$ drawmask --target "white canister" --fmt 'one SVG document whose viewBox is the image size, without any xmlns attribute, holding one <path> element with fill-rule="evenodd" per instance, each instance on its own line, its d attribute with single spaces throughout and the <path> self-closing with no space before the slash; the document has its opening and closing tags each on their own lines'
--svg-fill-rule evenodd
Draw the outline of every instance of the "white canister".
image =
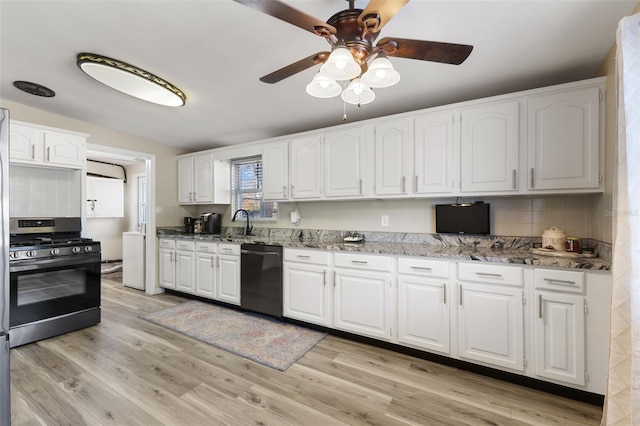
<svg viewBox="0 0 640 426">
<path fill-rule="evenodd" d="M 558 251 L 565 251 L 565 246 L 566 232 L 555 227 L 551 227 L 550 229 L 544 231 L 542 237 L 542 248 L 552 248 Z"/>
</svg>

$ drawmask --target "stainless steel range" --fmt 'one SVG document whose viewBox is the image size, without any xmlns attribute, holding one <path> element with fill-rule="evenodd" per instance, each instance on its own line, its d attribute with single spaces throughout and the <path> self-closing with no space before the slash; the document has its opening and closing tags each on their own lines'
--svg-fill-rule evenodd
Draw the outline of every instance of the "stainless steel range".
<svg viewBox="0 0 640 426">
<path fill-rule="evenodd" d="M 10 251 L 9 255 L 10 289 L 10 346 L 14 347 L 100 323 L 100 274 L 101 252 L 100 243 L 80 236 L 81 230 L 81 218 L 17 218 L 10 220 Z"/>
</svg>

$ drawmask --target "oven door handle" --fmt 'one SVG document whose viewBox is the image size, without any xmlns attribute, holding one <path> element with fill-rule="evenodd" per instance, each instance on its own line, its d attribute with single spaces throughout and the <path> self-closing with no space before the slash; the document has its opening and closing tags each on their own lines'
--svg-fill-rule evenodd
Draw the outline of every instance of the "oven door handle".
<svg viewBox="0 0 640 426">
<path fill-rule="evenodd" d="M 10 273 L 17 272 L 21 272 L 45 269 L 55 267 L 76 266 L 88 264 L 100 264 L 101 255 L 97 253 L 95 254 L 58 257 L 42 259 L 26 259 L 19 261 L 10 262 Z"/>
</svg>

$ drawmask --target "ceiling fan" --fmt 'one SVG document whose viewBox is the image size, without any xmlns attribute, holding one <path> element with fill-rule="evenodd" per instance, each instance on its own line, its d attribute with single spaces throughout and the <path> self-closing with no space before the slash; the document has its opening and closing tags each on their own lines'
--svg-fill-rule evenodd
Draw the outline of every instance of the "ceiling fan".
<svg viewBox="0 0 640 426">
<path fill-rule="evenodd" d="M 472 45 L 467 45 L 389 37 L 383 38 L 373 45 L 380 31 L 410 0 L 370 0 L 364 10 L 354 8 L 355 0 L 348 0 L 349 8 L 336 13 L 324 22 L 278 0 L 233 0 L 242 4 L 325 38 L 331 46 L 332 52 L 325 51 L 316 53 L 273 72 L 260 78 L 262 82 L 273 84 L 311 67 L 317 64 L 324 64 L 330 60 L 330 55 L 340 48 L 345 48 L 350 52 L 359 68 L 355 76 L 364 75 L 368 68 L 367 60 L 374 56 L 381 57 L 387 56 L 437 62 L 458 65 L 465 61 L 473 49 Z"/>
</svg>

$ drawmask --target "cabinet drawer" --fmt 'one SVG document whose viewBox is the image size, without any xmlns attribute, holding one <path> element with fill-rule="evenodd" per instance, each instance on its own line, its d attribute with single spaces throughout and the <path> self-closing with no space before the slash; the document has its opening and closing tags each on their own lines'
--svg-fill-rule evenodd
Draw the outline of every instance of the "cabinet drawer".
<svg viewBox="0 0 640 426">
<path fill-rule="evenodd" d="M 342 267 L 380 271 L 391 271 L 393 259 L 389 257 L 381 256 L 357 254 L 340 253 L 336 253 L 334 258 L 336 267 Z"/>
<path fill-rule="evenodd" d="M 196 250 L 199 252 L 212 253 L 216 253 L 217 243 L 213 242 L 197 242 L 196 245 Z"/>
<path fill-rule="evenodd" d="M 449 278 L 449 262 L 443 261 L 439 261 L 417 258 L 401 258 L 398 259 L 398 274 L 406 274 L 428 276 L 444 278 Z"/>
<path fill-rule="evenodd" d="M 507 266 L 486 264 L 474 263 L 460 263 L 458 266 L 458 279 L 461 281 L 471 281 L 498 284 L 523 287 L 523 271 L 521 267 L 515 266 Z"/>
<path fill-rule="evenodd" d="M 227 255 L 233 255 L 240 256 L 240 245 L 238 244 L 219 243 L 218 246 L 218 254 Z"/>
<path fill-rule="evenodd" d="M 584 287 L 584 272 L 578 271 L 570 271 L 546 269 L 535 269 L 534 275 L 535 287 L 537 289 L 547 289 L 568 292 L 583 293 Z"/>
<path fill-rule="evenodd" d="M 195 242 L 193 241 L 189 241 L 177 240 L 176 243 L 176 250 L 193 251 L 194 251 L 195 247 Z"/>
<path fill-rule="evenodd" d="M 162 248 L 168 248 L 172 249 L 175 248 L 175 243 L 176 241 L 172 239 L 160 239 L 159 243 L 159 247 Z"/>
<path fill-rule="evenodd" d="M 289 261 L 313 264 L 324 265 L 330 265 L 330 253 L 321 251 L 310 250 L 294 249 L 284 249 L 284 260 Z"/>
</svg>

